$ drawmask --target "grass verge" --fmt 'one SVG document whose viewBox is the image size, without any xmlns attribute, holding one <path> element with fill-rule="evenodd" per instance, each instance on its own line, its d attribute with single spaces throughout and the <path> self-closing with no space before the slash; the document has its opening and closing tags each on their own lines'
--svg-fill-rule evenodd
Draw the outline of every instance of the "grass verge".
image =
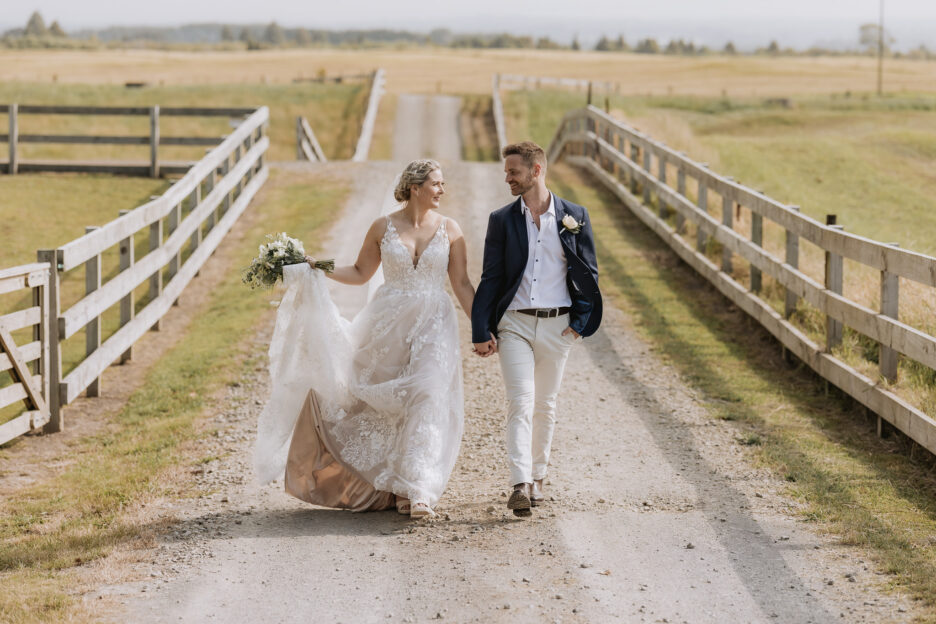
<svg viewBox="0 0 936 624">
<path fill-rule="evenodd" d="M 187 461 L 182 444 L 200 435 L 198 423 L 216 390 L 244 375 L 245 336 L 250 336 L 259 320 L 269 311 L 268 296 L 248 292 L 240 280 L 239 268 L 248 264 L 265 232 L 286 231 L 306 239 L 312 252 L 334 216 L 333 206 L 343 204 L 348 189 L 340 181 L 276 173 L 252 209 L 264 211 L 232 254 L 231 270 L 214 289 L 211 300 L 191 324 L 184 338 L 147 372 L 146 383 L 131 396 L 127 404 L 111 417 L 106 432 L 79 441 L 70 451 L 70 465 L 60 474 L 28 487 L 0 503 L 0 585 L 0 621 L 16 624 L 61 621 L 71 616 L 78 600 L 72 592 L 78 567 L 106 555 L 116 547 L 138 537 L 145 529 L 132 523 L 131 513 L 142 501 L 168 493 L 159 477 L 174 466 Z M 42 439 L 33 439 L 29 444 L 41 444 Z"/>
<path fill-rule="evenodd" d="M 470 161 L 496 161 L 500 159 L 497 150 L 497 141 L 492 108 L 492 99 L 490 95 L 467 94 L 461 97 L 461 108 L 459 116 L 459 129 L 462 142 L 462 159 Z"/>
<path fill-rule="evenodd" d="M 558 194 L 590 207 L 605 295 L 630 316 L 641 335 L 655 346 L 688 383 L 702 392 L 712 417 L 744 422 L 751 432 L 737 442 L 751 447 L 757 459 L 788 482 L 788 494 L 803 503 L 802 519 L 840 537 L 841 542 L 866 548 L 881 570 L 890 575 L 891 588 L 908 593 L 936 608 L 936 480 L 932 458 L 916 459 L 901 439 L 879 440 L 863 409 L 840 396 L 826 397 L 823 383 L 804 366 L 790 367 L 782 360 L 778 343 L 667 249 L 661 241 L 595 180 L 562 164 L 551 170 L 551 186 Z M 923 621 L 936 623 L 936 611 Z"/>
</svg>

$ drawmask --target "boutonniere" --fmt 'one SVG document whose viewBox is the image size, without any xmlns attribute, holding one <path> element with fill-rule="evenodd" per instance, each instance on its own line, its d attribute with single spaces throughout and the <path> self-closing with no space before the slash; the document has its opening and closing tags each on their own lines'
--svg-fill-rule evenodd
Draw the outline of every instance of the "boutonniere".
<svg viewBox="0 0 936 624">
<path fill-rule="evenodd" d="M 563 227 L 559 234 L 565 231 L 569 231 L 573 234 L 577 234 L 582 230 L 583 224 L 576 221 L 575 218 L 568 214 L 566 214 L 562 219 L 561 224 L 562 222 Z"/>
</svg>

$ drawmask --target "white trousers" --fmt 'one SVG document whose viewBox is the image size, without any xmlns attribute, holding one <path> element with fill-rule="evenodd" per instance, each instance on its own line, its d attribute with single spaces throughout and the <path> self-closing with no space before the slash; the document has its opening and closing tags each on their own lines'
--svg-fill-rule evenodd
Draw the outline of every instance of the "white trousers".
<svg viewBox="0 0 936 624">
<path fill-rule="evenodd" d="M 508 405 L 506 441 L 511 484 L 526 483 L 545 478 L 549 459 L 552 436 L 556 420 L 556 403 L 565 364 L 570 350 L 576 339 L 572 333 L 563 336 L 561 332 L 568 327 L 569 314 L 551 318 L 539 318 L 514 311 L 507 311 L 498 325 L 498 349 Z"/>
</svg>

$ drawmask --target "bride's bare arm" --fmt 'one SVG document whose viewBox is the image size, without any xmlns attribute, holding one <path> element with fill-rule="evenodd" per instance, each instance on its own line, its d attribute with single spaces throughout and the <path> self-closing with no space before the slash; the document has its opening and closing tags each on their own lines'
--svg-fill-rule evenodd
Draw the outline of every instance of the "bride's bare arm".
<svg viewBox="0 0 936 624">
<path fill-rule="evenodd" d="M 447 226 L 450 242 L 450 254 L 448 270 L 451 285 L 455 295 L 470 320 L 471 317 L 471 308 L 475 292 L 474 288 L 468 276 L 467 267 L 467 248 L 465 239 L 457 223 L 450 219 Z"/>
<path fill-rule="evenodd" d="M 380 242 L 386 227 L 386 221 L 384 217 L 380 217 L 373 222 L 368 231 L 356 262 L 352 265 L 336 267 L 333 272 L 325 274 L 330 278 L 342 283 L 352 285 L 364 284 L 373 276 L 381 262 L 380 249 Z M 314 259 L 307 257 L 307 261 L 314 262 Z"/>
</svg>

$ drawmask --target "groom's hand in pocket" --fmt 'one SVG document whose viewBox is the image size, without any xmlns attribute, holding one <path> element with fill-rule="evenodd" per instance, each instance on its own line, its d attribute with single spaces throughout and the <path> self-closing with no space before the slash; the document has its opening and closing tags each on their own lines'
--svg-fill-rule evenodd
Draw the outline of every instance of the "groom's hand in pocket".
<svg viewBox="0 0 936 624">
<path fill-rule="evenodd" d="M 574 339 L 577 339 L 581 337 L 580 334 L 570 327 L 567 327 L 564 331 L 563 329 L 562 335 L 565 336 L 571 333 L 572 334 Z"/>
</svg>

